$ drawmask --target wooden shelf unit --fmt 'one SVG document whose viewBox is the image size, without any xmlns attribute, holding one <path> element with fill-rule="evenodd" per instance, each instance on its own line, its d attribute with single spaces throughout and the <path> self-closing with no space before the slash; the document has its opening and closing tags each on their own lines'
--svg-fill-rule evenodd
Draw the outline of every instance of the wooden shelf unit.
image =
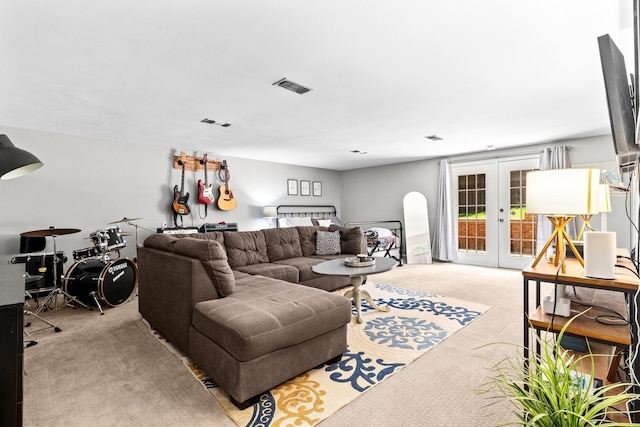
<svg viewBox="0 0 640 427">
<path fill-rule="evenodd" d="M 585 276 L 583 268 L 576 259 L 565 259 L 566 269 L 565 273 L 558 272 L 558 267 L 547 263 L 539 263 L 535 268 L 529 267 L 523 270 L 524 295 L 523 299 L 524 359 L 529 359 L 530 343 L 530 330 L 540 338 L 543 332 L 558 333 L 570 318 L 549 315 L 542 310 L 540 293 L 541 283 L 567 285 L 567 293 L 572 301 L 571 309 L 581 312 L 588 308 L 576 302 L 609 308 L 621 314 L 630 320 L 630 325 L 606 325 L 598 322 L 592 317 L 609 312 L 598 308 L 591 308 L 586 314 L 575 318 L 565 332 L 568 335 L 588 338 L 593 354 L 607 354 L 612 355 L 604 361 L 597 361 L 595 373 L 597 378 L 607 382 L 614 382 L 617 369 L 617 354 L 620 349 L 627 348 L 638 343 L 638 332 L 635 327 L 636 312 L 634 306 L 634 299 L 639 286 L 639 279 L 626 269 L 618 268 L 616 277 L 611 280 L 590 278 Z M 529 298 L 529 282 L 535 283 L 535 308 L 531 310 Z M 635 373 L 640 374 L 640 360 L 630 367 Z M 541 339 L 536 339 L 535 350 L 540 355 Z M 617 264 L 626 264 L 633 269 L 633 264 L 629 261 L 619 259 Z M 640 414 L 633 414 L 633 422 L 640 422 Z M 635 385 L 633 393 L 640 394 L 640 386 Z M 618 250 L 618 255 L 626 255 L 625 251 Z"/>
</svg>

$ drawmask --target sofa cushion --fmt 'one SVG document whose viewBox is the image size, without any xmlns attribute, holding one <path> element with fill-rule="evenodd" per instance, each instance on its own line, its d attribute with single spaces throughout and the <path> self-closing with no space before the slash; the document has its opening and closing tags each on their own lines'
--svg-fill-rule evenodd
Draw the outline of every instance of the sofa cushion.
<svg viewBox="0 0 640 427">
<path fill-rule="evenodd" d="M 164 251 L 174 253 L 174 246 L 178 239 L 172 235 L 159 233 L 157 234 L 153 234 L 147 237 L 144 241 L 144 246 L 147 247 Z"/>
<path fill-rule="evenodd" d="M 340 241 L 341 247 L 341 253 L 354 254 L 366 253 L 366 241 L 362 229 L 359 227 L 347 227 L 333 224 L 329 227 L 329 231 L 340 231 L 341 237 Z"/>
<path fill-rule="evenodd" d="M 235 277 L 227 261 L 227 257 L 224 249 L 220 243 L 215 240 L 188 238 L 179 238 L 174 245 L 175 253 L 177 254 L 199 259 L 202 264 L 218 294 L 224 297 L 229 295 L 233 292 L 235 285 Z"/>
<path fill-rule="evenodd" d="M 300 226 L 295 228 L 297 228 L 300 241 L 301 250 L 304 257 L 311 256 L 315 254 L 316 244 L 316 231 L 328 231 L 328 227 L 314 226 Z"/>
<path fill-rule="evenodd" d="M 237 267 L 233 270 L 244 273 L 278 279 L 294 283 L 299 283 L 299 272 L 297 268 L 286 264 L 270 263 L 262 263 L 258 264 Z"/>
<path fill-rule="evenodd" d="M 273 262 L 285 259 L 302 256 L 302 252 L 300 244 L 300 239 L 297 228 L 294 227 L 290 228 L 275 228 L 262 230 L 265 238 L 267 248 L 267 252 L 270 262 Z"/>
<path fill-rule="evenodd" d="M 254 277 L 240 279 L 235 293 L 226 298 L 201 302 L 195 305 L 193 317 L 193 327 L 227 350 L 237 361 L 249 361 L 277 350 L 300 343 L 341 327 L 351 320 L 351 303 L 343 296 L 308 287 L 294 285 L 281 281 Z"/>
<path fill-rule="evenodd" d="M 224 243 L 226 250 L 229 264 L 232 269 L 243 266 L 269 262 L 266 245 L 265 237 L 262 231 L 244 231 L 242 232 L 224 232 Z"/>
<path fill-rule="evenodd" d="M 291 258 L 284 260 L 277 261 L 274 263 L 278 264 L 289 265 L 287 266 L 295 267 L 298 271 L 298 276 L 299 278 L 298 283 L 320 276 L 319 274 L 312 271 L 312 267 L 315 265 L 326 261 L 326 259 L 312 256 L 313 257 L 299 257 Z"/>
<path fill-rule="evenodd" d="M 224 237 L 223 232 L 217 231 L 209 231 L 211 232 L 200 233 L 202 232 L 197 233 L 185 234 L 177 234 L 174 236 L 179 238 L 186 237 L 198 239 L 209 240 L 213 240 L 218 241 L 224 248 Z"/>
<path fill-rule="evenodd" d="M 333 255 L 341 253 L 341 248 L 340 239 L 341 241 L 340 231 L 316 231 L 316 248 L 315 255 Z"/>
</svg>

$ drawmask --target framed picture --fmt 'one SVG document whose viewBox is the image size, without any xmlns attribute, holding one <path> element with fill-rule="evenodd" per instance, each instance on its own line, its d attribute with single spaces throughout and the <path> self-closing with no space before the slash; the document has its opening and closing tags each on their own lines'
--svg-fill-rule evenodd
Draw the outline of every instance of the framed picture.
<svg viewBox="0 0 640 427">
<path fill-rule="evenodd" d="M 310 181 L 306 180 L 301 180 L 300 183 L 300 192 L 301 196 L 310 196 L 311 192 Z"/>
<path fill-rule="evenodd" d="M 322 183 L 318 181 L 313 181 L 313 196 L 322 196 Z"/>
<path fill-rule="evenodd" d="M 287 182 L 287 194 L 290 195 L 297 195 L 298 193 L 298 184 L 296 179 L 288 179 Z"/>
</svg>

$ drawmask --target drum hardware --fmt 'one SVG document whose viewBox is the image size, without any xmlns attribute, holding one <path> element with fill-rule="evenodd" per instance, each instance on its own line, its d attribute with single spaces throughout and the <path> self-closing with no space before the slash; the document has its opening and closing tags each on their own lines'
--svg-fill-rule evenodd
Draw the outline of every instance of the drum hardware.
<svg viewBox="0 0 640 427">
<path fill-rule="evenodd" d="M 99 230 L 95 231 L 90 235 L 91 239 L 99 253 L 117 250 L 126 246 L 126 241 L 122 237 L 119 226 L 112 226 Z"/>
<path fill-rule="evenodd" d="M 136 247 L 140 247 L 141 245 L 139 244 L 138 235 L 138 228 L 141 228 L 148 231 L 155 232 L 155 231 L 136 224 L 134 224 L 134 222 L 142 219 L 143 218 L 129 218 L 125 217 L 121 219 L 110 223 L 108 224 L 112 224 L 125 223 L 131 226 L 135 227 L 135 233 Z"/>
<path fill-rule="evenodd" d="M 116 221 L 111 222 L 108 224 L 116 224 L 124 222 L 126 223 L 136 221 L 141 219 L 143 218 L 129 218 L 125 217 L 121 219 Z"/>
<path fill-rule="evenodd" d="M 75 297 L 62 290 L 58 285 L 58 271 L 57 267 L 58 262 L 53 262 L 53 270 L 54 284 L 53 288 L 44 300 L 43 304 L 38 307 L 34 313 L 37 317 L 42 310 L 53 302 L 56 310 L 58 309 L 56 297 L 60 294 L 62 294 L 67 305 L 71 302 L 78 303 L 86 308 L 90 308 L 88 306 L 80 301 Z M 57 236 L 76 233 L 81 231 L 80 229 L 68 228 L 56 228 L 51 226 L 47 229 L 37 230 L 21 233 L 21 236 L 28 237 L 52 237 L 53 243 L 53 253 L 57 254 L 56 240 Z"/>
</svg>

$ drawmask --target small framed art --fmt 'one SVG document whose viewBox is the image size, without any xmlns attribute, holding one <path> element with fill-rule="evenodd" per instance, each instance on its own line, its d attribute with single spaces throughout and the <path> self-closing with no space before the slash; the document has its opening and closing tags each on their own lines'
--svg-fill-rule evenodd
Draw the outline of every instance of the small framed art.
<svg viewBox="0 0 640 427">
<path fill-rule="evenodd" d="M 298 184 L 296 179 L 288 179 L 287 182 L 287 194 L 290 195 L 298 195 Z"/>
<path fill-rule="evenodd" d="M 310 181 L 306 180 L 301 180 L 300 183 L 300 195 L 303 196 L 310 196 L 311 194 L 311 189 L 310 185 L 311 185 Z"/>
<path fill-rule="evenodd" d="M 313 181 L 313 196 L 322 196 L 322 183 L 318 181 Z"/>
</svg>

